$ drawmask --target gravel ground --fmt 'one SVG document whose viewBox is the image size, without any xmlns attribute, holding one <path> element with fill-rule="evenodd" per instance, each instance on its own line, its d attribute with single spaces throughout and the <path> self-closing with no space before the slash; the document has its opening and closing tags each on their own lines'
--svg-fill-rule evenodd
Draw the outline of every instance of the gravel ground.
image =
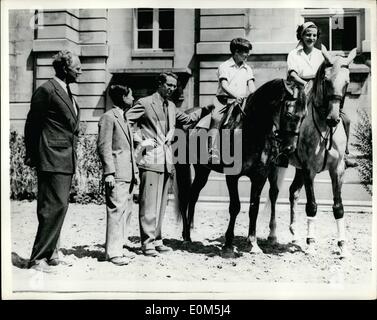
<svg viewBox="0 0 377 320">
<path fill-rule="evenodd" d="M 369 290 L 375 281 L 372 260 L 372 214 L 370 210 L 362 211 L 346 211 L 346 229 L 351 258 L 341 260 L 337 254 L 336 239 L 336 225 L 330 208 L 319 207 L 317 223 L 318 247 L 316 255 L 312 256 L 305 254 L 305 237 L 306 223 L 303 205 L 299 205 L 298 220 L 300 241 L 296 244 L 290 244 L 291 238 L 288 228 L 289 216 L 288 206 L 282 205 L 277 207 L 278 243 L 273 245 L 267 241 L 269 216 L 260 213 L 257 229 L 258 241 L 263 254 L 249 254 L 250 248 L 246 240 L 248 225 L 248 215 L 246 210 L 241 210 L 236 223 L 234 244 L 236 248 L 236 257 L 232 259 L 223 259 L 220 254 L 228 221 L 228 212 L 225 205 L 198 204 L 195 220 L 195 227 L 192 233 L 192 243 L 183 243 L 181 235 L 181 225 L 174 215 L 172 206 L 168 207 L 164 223 L 163 230 L 165 244 L 174 250 L 170 253 L 154 258 L 143 256 L 140 252 L 139 230 L 136 204 L 132 218 L 128 245 L 137 255 L 129 265 L 120 267 L 104 261 L 104 250 L 106 218 L 104 205 L 83 205 L 71 204 L 68 211 L 61 235 L 61 250 L 64 260 L 72 263 L 72 267 L 56 266 L 53 274 L 41 274 L 25 268 L 30 254 L 37 226 L 36 210 L 36 202 L 11 202 L 11 213 L 12 289 L 19 293 L 42 292 L 85 292 L 96 291 L 105 294 L 115 292 L 126 293 L 126 298 L 141 297 L 150 294 L 171 294 L 173 298 L 188 297 L 213 297 L 217 294 L 227 294 L 232 297 L 266 297 L 275 296 L 283 298 L 312 296 L 318 288 L 321 298 L 330 294 L 350 297 L 370 294 Z M 274 288 L 274 293 L 269 292 L 270 288 Z M 355 288 L 351 293 L 349 288 Z"/>
</svg>

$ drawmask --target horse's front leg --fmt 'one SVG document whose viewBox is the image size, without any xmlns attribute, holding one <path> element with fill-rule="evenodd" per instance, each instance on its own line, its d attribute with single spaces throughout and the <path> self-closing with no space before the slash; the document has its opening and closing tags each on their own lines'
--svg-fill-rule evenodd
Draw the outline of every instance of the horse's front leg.
<svg viewBox="0 0 377 320">
<path fill-rule="evenodd" d="M 289 229 L 292 235 L 292 242 L 296 242 L 297 241 L 296 224 L 296 218 L 297 204 L 300 194 L 302 188 L 304 183 L 302 171 L 301 169 L 296 169 L 295 175 L 291 185 L 289 189 L 290 213 L 290 225 Z"/>
<path fill-rule="evenodd" d="M 238 190 L 238 184 L 239 176 L 226 176 L 226 181 L 230 198 L 229 209 L 230 218 L 227 230 L 225 236 L 225 244 L 222 250 L 222 256 L 225 258 L 233 258 L 234 256 L 233 242 L 234 238 L 234 229 L 237 216 L 240 210 L 240 202 Z"/>
<path fill-rule="evenodd" d="M 252 184 L 250 196 L 249 214 L 249 218 L 250 222 L 249 227 L 248 241 L 250 242 L 251 246 L 250 253 L 261 253 L 263 252 L 260 248 L 257 243 L 256 228 L 257 219 L 259 210 L 260 198 L 261 193 L 267 178 L 267 176 L 258 176 L 252 180 Z"/>
<path fill-rule="evenodd" d="M 270 185 L 269 193 L 270 205 L 270 219 L 269 226 L 270 232 L 268 237 L 269 243 L 273 244 L 277 243 L 276 228 L 276 214 L 275 216 L 276 203 L 279 192 L 278 180 L 279 168 L 273 166 L 269 174 L 268 178 Z"/>
<path fill-rule="evenodd" d="M 314 184 L 315 171 L 307 169 L 302 170 L 307 200 L 306 206 L 307 224 L 307 236 L 306 240 L 307 246 L 307 254 L 315 254 L 315 224 L 316 220 L 317 206 L 315 197 L 314 192 L 314 187 L 313 182 Z"/>
<path fill-rule="evenodd" d="M 333 215 L 336 220 L 338 237 L 338 245 L 340 252 L 340 257 L 345 258 L 350 255 L 346 245 L 345 229 L 344 216 L 344 210 L 342 202 L 341 193 L 342 185 L 343 183 L 344 169 L 345 171 L 343 162 L 338 165 L 338 167 L 334 169 L 330 168 L 330 176 L 332 181 L 333 197 Z"/>
</svg>

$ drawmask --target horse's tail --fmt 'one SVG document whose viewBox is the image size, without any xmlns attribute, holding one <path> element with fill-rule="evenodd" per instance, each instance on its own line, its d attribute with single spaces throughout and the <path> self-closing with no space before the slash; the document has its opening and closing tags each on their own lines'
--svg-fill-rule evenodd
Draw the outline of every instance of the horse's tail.
<svg viewBox="0 0 377 320">
<path fill-rule="evenodd" d="M 187 209 L 189 200 L 191 185 L 191 169 L 190 164 L 175 164 L 175 171 L 174 180 L 172 186 L 173 191 L 175 200 L 174 205 L 175 203 L 175 210 L 177 220 L 181 221 L 182 217 L 186 222 L 187 214 Z"/>
<path fill-rule="evenodd" d="M 284 182 L 285 177 L 288 169 L 286 168 L 280 167 L 276 167 L 277 180 L 276 181 L 277 187 L 280 192 L 282 190 L 282 186 Z M 263 214 L 265 214 L 270 215 L 271 211 L 271 200 L 269 196 L 268 194 L 265 205 L 263 209 Z"/>
</svg>

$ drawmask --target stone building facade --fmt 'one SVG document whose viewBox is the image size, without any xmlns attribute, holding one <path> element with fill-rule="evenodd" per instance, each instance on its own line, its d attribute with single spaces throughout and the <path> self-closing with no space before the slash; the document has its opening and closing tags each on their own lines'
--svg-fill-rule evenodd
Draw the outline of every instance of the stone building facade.
<svg viewBox="0 0 377 320">
<path fill-rule="evenodd" d="M 9 10 L 10 114 L 10 127 L 22 132 L 32 93 L 42 83 L 53 76 L 52 55 L 62 49 L 69 49 L 78 54 L 82 62 L 83 74 L 72 90 L 82 110 L 82 121 L 87 122 L 87 133 L 97 133 L 97 120 L 112 105 L 107 93 L 109 82 L 117 78 L 125 80 L 133 89 L 136 99 L 154 91 L 154 77 L 162 71 L 174 71 L 179 77 L 179 89 L 174 99 L 179 108 L 184 109 L 211 103 L 217 87 L 216 70 L 219 64 L 230 56 L 229 41 L 235 37 L 245 37 L 253 43 L 253 49 L 248 61 L 254 71 L 257 87 L 269 80 L 276 78 L 286 78 L 286 56 L 297 44 L 295 33 L 297 25 L 308 19 L 316 22 L 322 29 L 321 39 L 331 51 L 343 54 L 356 46 L 361 54 L 351 66 L 351 81 L 344 107 L 354 124 L 358 119 L 357 112 L 360 108 L 370 110 L 371 97 L 370 76 L 371 26 L 369 9 L 297 9 L 293 8 L 255 9 L 162 9 L 138 9 L 125 8 L 119 9 L 13 10 Z"/>
</svg>

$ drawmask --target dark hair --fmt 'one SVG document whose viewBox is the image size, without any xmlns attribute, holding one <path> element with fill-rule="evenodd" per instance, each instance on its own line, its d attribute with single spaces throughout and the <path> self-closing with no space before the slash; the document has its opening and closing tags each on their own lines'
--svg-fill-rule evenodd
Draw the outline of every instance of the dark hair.
<svg viewBox="0 0 377 320">
<path fill-rule="evenodd" d="M 162 72 L 164 73 L 160 73 L 157 77 L 156 82 L 157 82 L 157 86 L 161 86 L 159 85 L 166 83 L 167 79 L 168 76 L 172 77 L 177 80 L 178 79 L 177 75 L 171 72 Z"/>
<path fill-rule="evenodd" d="M 72 64 L 73 60 L 73 53 L 67 50 L 63 50 L 54 55 L 53 58 L 53 66 L 56 73 L 57 74 L 62 74 L 64 70 L 64 68 L 69 66 Z"/>
<path fill-rule="evenodd" d="M 230 43 L 230 50 L 232 54 L 232 55 L 237 51 L 245 51 L 250 52 L 248 51 L 252 50 L 252 45 L 247 39 L 241 38 L 234 38 Z"/>
<path fill-rule="evenodd" d="M 109 95 L 113 102 L 116 106 L 123 106 L 124 104 L 123 98 L 124 94 L 126 97 L 129 93 L 129 87 L 125 85 L 116 84 L 112 84 L 109 89 Z"/>
<path fill-rule="evenodd" d="M 302 24 L 298 26 L 296 30 L 296 36 L 297 40 L 301 40 L 302 36 L 301 36 L 304 26 L 304 24 Z M 312 28 L 316 28 L 317 30 L 317 39 L 318 39 L 321 33 L 319 28 L 317 27 L 319 26 L 311 26 L 306 29 Z"/>
</svg>

